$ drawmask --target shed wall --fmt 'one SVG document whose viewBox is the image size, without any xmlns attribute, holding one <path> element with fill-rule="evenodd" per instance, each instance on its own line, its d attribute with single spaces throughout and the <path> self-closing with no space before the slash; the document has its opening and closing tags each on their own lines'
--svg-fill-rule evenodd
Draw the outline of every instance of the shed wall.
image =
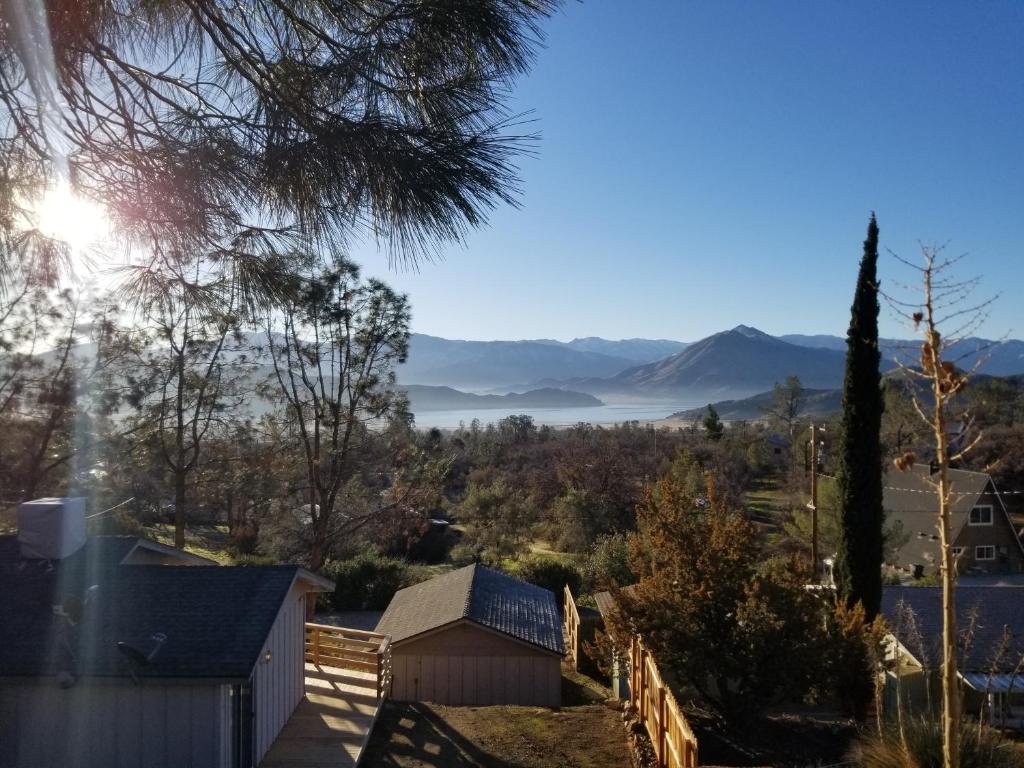
<svg viewBox="0 0 1024 768">
<path fill-rule="evenodd" d="M 79 768 L 177 768 L 181 766 L 226 766 L 224 745 L 229 737 L 230 721 L 223 720 L 223 702 L 229 694 L 229 686 L 214 684 L 160 684 L 151 680 L 135 686 L 129 679 L 106 682 L 79 680 L 75 686 L 63 691 L 52 678 L 23 683 L 6 681 L 0 688 L 0 768 L 41 768 L 45 766 L 65 766 Z"/>
<path fill-rule="evenodd" d="M 560 706 L 561 661 L 558 656 L 477 627 L 468 622 L 462 622 L 436 633 L 392 647 L 393 681 L 390 697 L 403 701 L 428 701 L 452 705 L 515 705 Z"/>
<path fill-rule="evenodd" d="M 293 586 L 281 608 L 257 662 L 253 678 L 254 701 L 256 714 L 254 755 L 257 766 L 267 752 L 304 695 L 304 655 L 306 588 L 297 583 Z"/>
</svg>

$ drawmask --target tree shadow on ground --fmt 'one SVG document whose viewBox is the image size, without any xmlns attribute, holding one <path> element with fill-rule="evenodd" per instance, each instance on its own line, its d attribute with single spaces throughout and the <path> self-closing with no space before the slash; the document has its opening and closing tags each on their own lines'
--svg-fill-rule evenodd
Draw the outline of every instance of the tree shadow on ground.
<svg viewBox="0 0 1024 768">
<path fill-rule="evenodd" d="M 522 763 L 486 752 L 468 740 L 457 730 L 441 718 L 428 706 L 416 703 L 408 704 L 388 702 L 381 713 L 361 764 L 386 768 L 416 768 L 432 766 L 439 768 L 528 768 Z"/>
</svg>

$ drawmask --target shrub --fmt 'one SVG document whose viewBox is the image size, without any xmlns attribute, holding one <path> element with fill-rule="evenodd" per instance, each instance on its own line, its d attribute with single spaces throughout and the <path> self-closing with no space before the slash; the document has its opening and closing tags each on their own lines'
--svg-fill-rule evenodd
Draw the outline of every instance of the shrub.
<svg viewBox="0 0 1024 768">
<path fill-rule="evenodd" d="M 248 554 L 240 554 L 233 558 L 234 565 L 243 566 L 258 566 L 275 565 L 278 561 L 273 557 L 264 555 Z"/>
<path fill-rule="evenodd" d="M 231 553 L 236 556 L 252 555 L 256 552 L 258 541 L 258 534 L 256 530 L 252 525 L 245 524 L 235 527 L 229 534 L 228 548 Z"/>
<path fill-rule="evenodd" d="M 351 559 L 329 563 L 325 569 L 325 576 L 335 582 L 336 586 L 331 598 L 331 605 L 334 610 L 384 610 L 397 590 L 409 585 L 412 574 L 406 561 L 385 556 L 375 551 L 369 550 L 358 554 Z"/>
<path fill-rule="evenodd" d="M 623 587 L 634 583 L 635 579 L 629 566 L 627 538 L 626 534 L 620 532 L 601 536 L 595 541 L 590 550 L 581 560 L 580 568 L 584 581 L 584 592 L 596 592 L 614 586 Z"/>
<path fill-rule="evenodd" d="M 460 543 L 451 548 L 449 555 L 449 559 L 451 563 L 457 567 L 462 567 L 477 562 L 481 559 L 481 552 L 479 548 L 467 543 Z"/>
<path fill-rule="evenodd" d="M 898 727 L 890 724 L 880 736 L 876 731 L 866 735 L 853 747 L 848 759 L 855 768 L 943 768 L 941 721 L 935 718 L 912 718 L 904 721 L 902 739 Z M 960 726 L 960 768 L 1019 768 L 1024 762 L 1024 751 L 1020 746 L 1005 739 L 994 729 L 980 726 L 976 723 L 962 722 Z"/>
<path fill-rule="evenodd" d="M 103 516 L 91 521 L 89 526 L 91 534 L 108 535 L 120 535 L 146 537 L 147 533 L 143 524 L 128 511 L 118 511 L 114 513 Z"/>
<path fill-rule="evenodd" d="M 534 555 L 517 561 L 510 570 L 512 574 L 518 578 L 549 590 L 560 596 L 564 587 L 568 585 L 573 594 L 577 595 L 581 590 L 583 579 L 579 569 L 574 565 L 554 558 Z"/>
</svg>

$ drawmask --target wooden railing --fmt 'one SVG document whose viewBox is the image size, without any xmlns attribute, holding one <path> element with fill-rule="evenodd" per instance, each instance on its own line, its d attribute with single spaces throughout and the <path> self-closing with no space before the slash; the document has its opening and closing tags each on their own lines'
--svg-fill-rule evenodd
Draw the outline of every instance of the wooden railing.
<svg viewBox="0 0 1024 768">
<path fill-rule="evenodd" d="M 566 654 L 574 670 L 578 670 L 580 633 L 580 618 L 576 604 L 570 589 L 566 584 L 563 594 L 563 623 L 564 633 L 567 645 Z"/>
<path fill-rule="evenodd" d="M 630 650 L 630 701 L 650 735 L 659 768 L 694 768 L 697 764 L 697 740 L 671 691 L 665 683 L 650 653 L 646 650 L 638 637 L 633 637 Z"/>
<path fill-rule="evenodd" d="M 380 633 L 306 622 L 305 659 L 307 663 L 370 674 L 374 676 L 378 698 L 386 698 L 390 690 L 392 674 L 390 636 Z"/>
</svg>

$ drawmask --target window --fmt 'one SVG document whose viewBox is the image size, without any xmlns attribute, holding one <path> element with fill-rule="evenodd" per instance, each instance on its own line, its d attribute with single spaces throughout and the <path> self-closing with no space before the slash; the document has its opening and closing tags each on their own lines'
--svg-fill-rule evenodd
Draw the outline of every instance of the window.
<svg viewBox="0 0 1024 768">
<path fill-rule="evenodd" d="M 992 525 L 993 521 L 993 508 L 990 506 L 977 506 L 971 509 L 969 516 L 969 525 Z"/>
<path fill-rule="evenodd" d="M 964 552 L 964 547 L 960 546 L 956 546 L 951 548 L 951 552 L 952 556 L 956 558 L 962 556 Z"/>
<path fill-rule="evenodd" d="M 975 560 L 995 560 L 995 546 L 990 545 L 975 546 Z"/>
</svg>

